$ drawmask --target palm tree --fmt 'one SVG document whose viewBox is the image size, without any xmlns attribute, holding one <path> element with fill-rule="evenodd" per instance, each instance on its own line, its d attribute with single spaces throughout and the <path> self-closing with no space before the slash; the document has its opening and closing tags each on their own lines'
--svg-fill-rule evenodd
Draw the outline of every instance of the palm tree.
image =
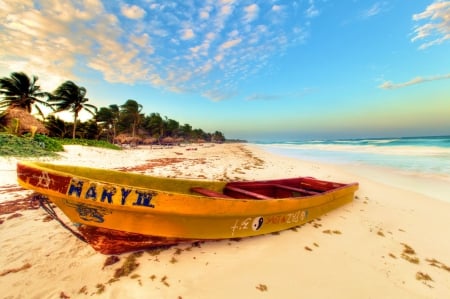
<svg viewBox="0 0 450 299">
<path fill-rule="evenodd" d="M 116 136 L 116 129 L 119 118 L 120 113 L 118 105 L 114 104 L 113 104 L 108 107 L 102 107 L 98 110 L 96 115 L 95 117 L 98 122 L 103 122 L 102 126 L 107 130 L 108 134 L 108 137 L 112 130 L 112 140 L 114 140 Z"/>
<path fill-rule="evenodd" d="M 34 76 L 30 79 L 24 72 L 14 72 L 8 77 L 0 78 L 0 95 L 3 95 L 3 98 L 0 102 L 0 108 L 10 107 L 11 108 L 20 108 L 25 110 L 30 114 L 33 106 L 34 106 L 41 116 L 44 118 L 43 114 L 40 108 L 37 104 L 40 104 L 44 106 L 51 107 L 46 101 L 38 99 L 41 98 L 48 98 L 49 94 L 40 90 L 40 86 L 36 84 L 38 77 Z"/>
<path fill-rule="evenodd" d="M 120 115 L 120 110 L 118 105 L 114 104 L 110 105 L 109 104 L 109 109 L 111 112 L 111 123 L 113 131 L 113 141 L 116 136 L 117 123 L 118 123 Z"/>
<path fill-rule="evenodd" d="M 178 135 L 180 132 L 180 126 L 178 121 L 171 119 L 170 119 L 166 117 L 165 123 L 166 125 L 166 135 L 169 136 L 174 137 L 178 137 Z"/>
<path fill-rule="evenodd" d="M 219 131 L 216 131 L 212 134 L 211 138 L 212 136 L 211 140 L 212 142 L 216 142 L 221 143 L 225 141 L 225 137 L 223 133 Z"/>
<path fill-rule="evenodd" d="M 192 127 L 191 125 L 186 123 L 187 124 L 185 124 L 180 128 L 182 133 L 182 136 L 186 139 L 190 139 L 190 138 L 192 134 Z"/>
<path fill-rule="evenodd" d="M 49 115 L 48 117 L 47 115 L 47 120 L 45 125 L 46 127 L 49 131 L 49 136 L 52 137 L 65 138 L 70 136 L 71 132 L 70 124 L 67 123 L 61 119 L 53 115 Z"/>
<path fill-rule="evenodd" d="M 135 101 L 135 100 L 130 99 L 126 101 L 126 103 L 120 106 L 121 108 L 120 114 L 123 123 L 131 125 L 132 137 L 135 137 L 137 129 L 138 129 L 140 124 L 143 117 L 144 116 L 140 113 L 143 107 L 143 106 Z"/>
<path fill-rule="evenodd" d="M 86 103 L 90 100 L 84 96 L 88 93 L 84 87 L 77 86 L 74 82 L 70 81 L 66 81 L 58 87 L 48 101 L 53 104 L 56 108 L 56 112 L 59 112 L 68 110 L 74 114 L 74 123 L 73 127 L 72 138 L 75 139 L 75 136 L 79 112 L 84 109 L 85 110 L 94 116 L 97 110 L 96 106 Z"/>
<path fill-rule="evenodd" d="M 163 118 L 159 115 L 161 114 L 157 113 L 154 112 L 144 118 L 144 122 L 143 126 L 150 134 L 152 136 L 158 139 L 162 138 L 164 131 L 164 123 Z"/>
</svg>

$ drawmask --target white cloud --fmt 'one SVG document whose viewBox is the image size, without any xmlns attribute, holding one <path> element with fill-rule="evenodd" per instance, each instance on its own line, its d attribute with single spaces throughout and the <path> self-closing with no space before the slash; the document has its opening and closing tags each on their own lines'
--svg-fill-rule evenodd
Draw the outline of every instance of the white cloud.
<svg viewBox="0 0 450 299">
<path fill-rule="evenodd" d="M 202 19 L 206 20 L 210 18 L 210 12 L 212 9 L 212 7 L 208 5 L 204 7 L 200 10 L 199 15 L 200 19 Z"/>
<path fill-rule="evenodd" d="M 193 54 L 194 52 L 195 54 L 199 52 L 201 48 L 201 46 L 198 46 L 189 48 Z"/>
<path fill-rule="evenodd" d="M 220 47 L 220 49 L 228 49 L 234 47 L 240 43 L 241 43 L 242 40 L 239 38 L 237 39 L 229 40 L 223 43 Z"/>
<path fill-rule="evenodd" d="M 245 7 L 244 8 L 245 14 L 244 18 L 244 22 L 247 23 L 254 21 L 258 16 L 259 8 L 257 4 L 252 4 Z"/>
<path fill-rule="evenodd" d="M 42 87 L 48 85 L 47 91 L 58 86 L 49 86 L 68 80 L 77 81 L 76 73 L 98 72 L 106 81 L 126 83 L 145 82 L 153 86 L 179 92 L 184 91 L 194 92 L 215 100 L 220 100 L 235 94 L 236 87 L 246 78 L 256 73 L 266 66 L 271 56 L 280 54 L 289 44 L 296 43 L 298 33 L 293 32 L 291 28 L 301 28 L 305 21 L 290 12 L 287 6 L 261 2 L 256 4 L 231 0 L 206 0 L 197 8 L 192 1 L 163 2 L 159 3 L 137 0 L 130 4 L 123 4 L 127 1 L 87 0 L 45 0 L 23 1 L 18 5 L 18 0 L 1 0 L 0 17 L 3 21 L 0 25 L 0 70 L 23 71 L 40 77 Z M 152 16 L 143 22 L 147 10 Z"/>
<path fill-rule="evenodd" d="M 192 29 L 188 28 L 187 29 L 183 29 L 181 32 L 181 39 L 183 40 L 187 40 L 191 39 L 195 37 L 194 31 Z"/>
<path fill-rule="evenodd" d="M 232 38 L 236 38 L 239 34 L 239 31 L 238 30 L 234 30 L 228 33 L 228 37 Z"/>
<path fill-rule="evenodd" d="M 235 95 L 235 91 L 229 91 L 218 89 L 209 89 L 202 93 L 203 96 L 210 99 L 215 102 L 218 102 L 230 98 Z"/>
<path fill-rule="evenodd" d="M 413 21 L 419 21 L 425 20 L 425 23 L 417 26 L 414 30 L 415 35 L 412 39 L 412 42 L 421 40 L 425 40 L 419 48 L 424 49 L 434 45 L 440 44 L 450 39 L 450 1 L 436 1 L 427 7 L 426 10 L 418 14 L 413 15 Z"/>
<path fill-rule="evenodd" d="M 125 4 L 121 6 L 121 11 L 124 16 L 130 19 L 141 19 L 145 14 L 145 10 L 136 5 L 129 5 Z"/>
<path fill-rule="evenodd" d="M 208 52 L 209 50 L 211 41 L 209 39 L 205 39 L 201 44 L 194 47 L 189 48 L 189 49 L 195 57 L 196 56 L 200 55 L 203 56 L 208 56 L 209 52 Z"/>
<path fill-rule="evenodd" d="M 220 62 L 223 60 L 223 54 L 218 54 L 214 57 L 215 61 Z"/>
<path fill-rule="evenodd" d="M 219 16 L 225 16 L 230 15 L 233 11 L 234 0 L 220 0 L 218 4 L 219 12 Z"/>
<path fill-rule="evenodd" d="M 280 5 L 273 5 L 272 7 L 272 11 L 279 12 L 282 10 L 282 6 Z"/>
<path fill-rule="evenodd" d="M 57 85 L 68 79 L 76 79 L 72 71 L 77 62 L 75 55 L 86 55 L 90 53 L 88 48 L 89 44 L 83 36 L 72 32 L 68 25 L 72 22 L 78 22 L 80 16 L 84 18 L 91 14 L 82 12 L 86 11 L 69 5 L 62 6 L 58 1 L 50 1 L 42 3 L 42 11 L 34 9 L 31 3 L 19 6 L 7 4 L 15 1 L 5 1 L 4 10 L 0 10 L 0 17 L 5 20 L 0 26 L 0 45 L 0 60 L 1 68 L 11 71 L 24 71 L 30 74 L 39 76 L 42 88 L 52 91 Z M 54 13 L 64 8 L 70 18 Z"/>
<path fill-rule="evenodd" d="M 205 64 L 200 67 L 199 66 L 198 72 L 203 73 L 203 74 L 207 73 L 212 70 L 213 66 L 213 63 L 211 61 L 207 61 Z"/>
<path fill-rule="evenodd" d="M 200 18 L 203 19 L 208 19 L 209 17 L 209 12 L 207 11 L 201 11 L 200 14 Z"/>
<path fill-rule="evenodd" d="M 379 14 L 381 11 L 382 6 L 380 2 L 376 2 L 378 3 L 375 3 L 368 9 L 363 12 L 362 15 L 363 18 L 369 18 Z"/>
<path fill-rule="evenodd" d="M 309 0 L 309 6 L 307 10 L 306 9 L 306 14 L 308 18 L 312 18 L 318 16 L 319 14 L 319 10 L 315 8 L 314 2 L 313 0 Z"/>
<path fill-rule="evenodd" d="M 123 31 L 118 26 L 116 16 L 110 14 L 103 10 L 101 3 L 92 0 L 78 3 L 76 7 L 68 2 L 56 1 L 43 1 L 39 4 L 42 10 L 38 10 L 31 6 L 22 6 L 20 11 L 17 7 L 12 11 L 8 12 L 9 18 L 0 30 L 4 31 L 5 35 L 0 35 L 0 42 L 4 47 L 0 47 L 0 59 L 3 66 L 11 71 L 17 71 L 17 66 L 21 65 L 24 71 L 36 74 L 42 79 L 42 86 L 49 90 L 54 90 L 58 86 L 49 86 L 53 82 L 63 83 L 63 80 L 57 80 L 53 78 L 64 78 L 64 80 L 78 80 L 73 72 L 80 62 L 89 67 L 102 73 L 106 80 L 113 82 L 133 82 L 142 78 L 147 74 L 142 65 L 142 61 L 137 58 L 139 51 L 131 46 L 125 49 L 117 39 Z M 130 40 L 140 47 L 149 39 L 144 34 L 140 36 L 130 34 Z M 62 10 L 71 17 L 62 16 L 56 13 Z M 146 45 L 145 50 L 152 49 Z"/>
<path fill-rule="evenodd" d="M 440 75 L 428 77 L 417 77 L 405 82 L 399 83 L 394 83 L 391 81 L 386 81 L 379 85 L 378 87 L 382 89 L 394 89 L 406 87 L 418 84 L 432 81 L 450 79 L 450 74 L 445 74 L 447 75 Z"/>
<path fill-rule="evenodd" d="M 154 52 L 154 48 L 152 45 L 151 47 L 149 35 L 146 33 L 144 33 L 139 36 L 135 35 L 131 35 L 130 38 L 131 41 L 144 50 L 149 54 L 155 53 Z"/>
<path fill-rule="evenodd" d="M 136 44 L 140 46 L 141 47 L 145 47 L 149 42 L 149 35 L 145 33 L 140 36 L 132 35 L 130 39 Z"/>
</svg>

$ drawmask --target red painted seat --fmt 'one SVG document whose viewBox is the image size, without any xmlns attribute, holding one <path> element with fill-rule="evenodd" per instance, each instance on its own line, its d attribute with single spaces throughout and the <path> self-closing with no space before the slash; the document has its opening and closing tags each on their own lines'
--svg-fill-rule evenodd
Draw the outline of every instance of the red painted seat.
<svg viewBox="0 0 450 299">
<path fill-rule="evenodd" d="M 210 197 L 221 198 L 233 198 L 222 193 L 218 192 L 208 189 L 200 187 L 193 187 L 190 189 L 193 193 L 194 192 Z"/>
</svg>

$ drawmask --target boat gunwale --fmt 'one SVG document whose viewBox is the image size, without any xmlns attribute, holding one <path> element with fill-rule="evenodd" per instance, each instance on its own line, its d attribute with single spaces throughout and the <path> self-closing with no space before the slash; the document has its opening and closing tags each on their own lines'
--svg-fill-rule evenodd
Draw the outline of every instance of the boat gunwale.
<svg viewBox="0 0 450 299">
<path fill-rule="evenodd" d="M 241 198 L 212 197 L 193 193 L 185 193 L 135 186 L 98 179 L 80 175 L 76 175 L 46 166 L 67 167 L 74 167 L 80 170 L 94 169 L 98 171 L 105 171 L 117 174 L 145 177 L 149 179 L 155 178 L 165 181 L 175 180 L 179 181 L 202 184 L 209 183 L 219 183 L 225 185 L 229 182 L 215 181 L 204 181 L 196 179 L 190 179 L 168 178 L 152 176 L 137 173 L 125 172 L 118 170 L 54 164 L 44 162 L 26 161 L 20 161 L 18 164 L 50 173 L 69 178 L 76 178 L 85 179 L 89 181 L 118 186 L 124 186 L 136 189 L 154 190 L 167 195 L 177 197 L 183 197 L 183 200 L 189 199 L 197 202 L 197 205 L 204 204 L 215 205 L 219 202 L 234 205 L 241 205 L 251 202 L 253 206 L 267 206 L 269 202 L 274 206 L 282 203 L 286 203 L 286 207 L 281 209 L 276 209 L 276 213 L 284 213 L 292 210 L 292 205 L 301 201 L 303 204 L 297 206 L 298 209 L 304 208 L 310 208 L 320 206 L 334 200 L 334 196 L 329 195 L 339 193 L 343 190 L 348 189 L 346 194 L 357 191 L 358 183 L 350 183 L 346 184 L 338 183 L 342 186 L 328 190 L 318 194 L 299 197 L 273 198 L 267 199 Z M 56 197 L 66 201 L 68 200 L 125 212 L 148 214 L 147 213 L 200 217 L 205 216 L 200 211 L 197 213 L 189 213 L 185 210 L 177 211 L 170 209 L 150 209 L 147 207 L 120 205 L 113 203 L 94 201 L 81 198 L 69 198 L 67 194 L 59 193 L 58 191 L 33 185 L 23 181 L 24 186 L 32 186 L 34 190 L 49 197 Z M 216 217 L 236 217 L 242 213 L 232 213 L 224 207 L 225 212 L 215 214 Z M 232 181 L 232 183 L 254 183 L 280 181 L 276 179 L 272 180 L 244 181 Z M 274 214 L 273 210 L 266 213 L 259 213 L 262 215 L 267 215 Z M 324 181 L 325 182 L 335 183 L 336 182 Z M 203 202 L 198 202 L 199 198 Z M 209 215 L 206 217 L 211 217 L 214 215 Z"/>
</svg>

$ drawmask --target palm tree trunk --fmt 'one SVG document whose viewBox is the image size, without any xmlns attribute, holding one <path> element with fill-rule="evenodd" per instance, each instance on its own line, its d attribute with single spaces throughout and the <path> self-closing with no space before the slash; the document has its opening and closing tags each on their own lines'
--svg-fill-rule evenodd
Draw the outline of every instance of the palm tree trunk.
<svg viewBox="0 0 450 299">
<path fill-rule="evenodd" d="M 136 119 L 133 121 L 132 130 L 132 137 L 135 137 L 136 133 L 137 124 L 137 120 Z"/>
<path fill-rule="evenodd" d="M 114 121 L 113 124 L 113 140 L 112 138 L 114 144 L 114 141 L 116 137 L 116 125 Z"/>
<path fill-rule="evenodd" d="M 72 139 L 75 139 L 76 131 L 77 123 L 78 113 L 75 112 L 74 117 L 74 122 L 72 135 Z"/>
</svg>

